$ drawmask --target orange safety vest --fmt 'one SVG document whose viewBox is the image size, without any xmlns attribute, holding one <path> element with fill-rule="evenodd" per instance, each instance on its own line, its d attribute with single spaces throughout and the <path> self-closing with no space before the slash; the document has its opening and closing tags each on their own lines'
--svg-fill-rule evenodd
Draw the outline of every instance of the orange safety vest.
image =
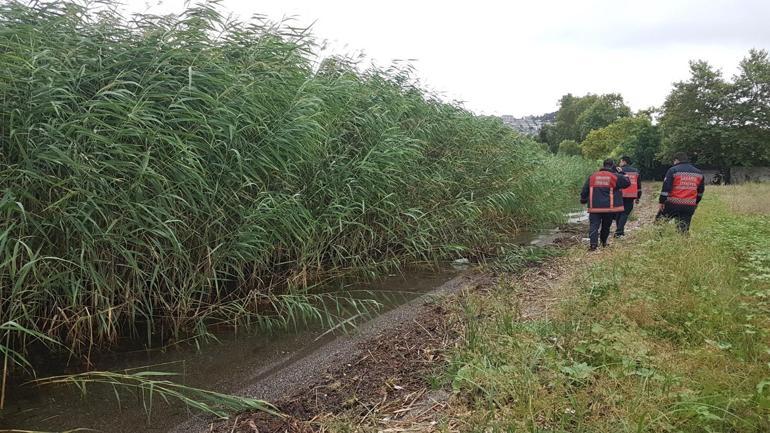
<svg viewBox="0 0 770 433">
<path fill-rule="evenodd" d="M 615 191 L 617 184 L 617 178 L 615 174 L 607 171 L 598 171 L 591 175 L 589 179 L 589 190 L 588 213 L 613 213 L 625 211 L 622 201 L 616 204 L 615 195 Z M 607 194 L 606 201 L 604 196 L 605 192 Z"/>
<path fill-rule="evenodd" d="M 624 198 L 638 198 L 638 179 L 640 174 L 637 172 L 626 172 L 624 173 L 632 184 L 628 187 L 623 189 L 622 194 Z"/>
<path fill-rule="evenodd" d="M 699 173 L 683 172 L 677 172 L 672 175 L 672 188 L 667 199 L 667 202 L 673 204 L 678 205 L 697 206 L 697 191 L 703 180 L 703 175 Z"/>
</svg>

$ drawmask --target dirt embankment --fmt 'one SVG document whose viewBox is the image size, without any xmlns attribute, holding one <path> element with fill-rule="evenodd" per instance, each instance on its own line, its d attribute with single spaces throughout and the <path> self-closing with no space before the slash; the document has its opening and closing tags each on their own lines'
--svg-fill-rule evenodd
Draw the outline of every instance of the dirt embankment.
<svg viewBox="0 0 770 433">
<path fill-rule="evenodd" d="M 359 414 L 387 404 L 395 404 L 419 383 L 424 383 L 427 370 L 441 365 L 440 352 L 453 340 L 441 300 L 464 290 L 472 290 L 493 284 L 487 273 L 470 272 L 455 277 L 428 294 L 378 316 L 360 326 L 355 333 L 340 336 L 297 359 L 290 359 L 265 368 L 254 383 L 245 384 L 238 394 L 255 397 L 273 402 L 287 417 L 283 419 L 261 413 L 243 414 L 228 422 L 215 423 L 204 417 L 195 417 L 171 430 L 175 433 L 190 432 L 272 432 L 297 432 L 316 431 L 317 425 L 311 421 L 319 415 L 350 413 Z"/>
<path fill-rule="evenodd" d="M 457 336 L 451 324 L 446 321 L 447 312 L 441 305 L 433 304 L 410 323 L 403 323 L 365 344 L 352 362 L 343 364 L 328 371 L 311 384 L 294 392 L 276 404 L 289 417 L 282 419 L 259 413 L 243 415 L 233 422 L 219 425 L 214 432 L 310 432 L 320 430 L 320 425 L 314 421 L 334 416 L 341 416 L 360 422 L 366 421 L 370 417 L 384 413 L 398 415 L 405 414 L 423 402 L 428 390 L 426 379 L 437 367 L 443 364 L 443 353 L 455 340 Z"/>
<path fill-rule="evenodd" d="M 462 324 L 449 312 L 448 303 L 462 302 L 464 292 L 492 290 L 500 278 L 514 278 L 508 275 L 480 274 L 470 278 L 454 293 L 442 299 L 423 300 L 416 314 L 358 342 L 351 360 L 311 371 L 316 374 L 307 382 L 289 391 L 274 403 L 288 417 L 280 418 L 261 413 L 242 414 L 231 421 L 210 426 L 209 431 L 220 433 L 238 432 L 247 433 L 283 432 L 306 433 L 323 431 L 336 418 L 360 427 L 364 430 L 373 428 L 380 431 L 432 431 L 437 424 L 436 411 L 442 407 L 450 396 L 450 390 L 432 387 L 430 378 L 440 373 L 446 366 L 446 352 L 462 338 Z M 563 274 L 564 260 L 556 259 L 528 269 L 515 278 L 525 286 L 521 293 L 521 320 L 545 316 L 554 300 L 546 287 Z"/>
<path fill-rule="evenodd" d="M 287 417 L 281 418 L 261 413 L 241 414 L 229 422 L 211 423 L 201 419 L 179 427 L 176 431 L 204 431 L 224 433 L 309 432 L 323 431 L 337 419 L 362 429 L 391 432 L 420 431 L 435 431 L 438 426 L 438 414 L 450 395 L 449 390 L 431 386 L 431 378 L 446 366 L 445 352 L 460 340 L 463 326 L 448 312 L 447 303 L 462 302 L 463 291 L 488 291 L 503 278 L 519 286 L 520 320 L 530 320 L 547 316 L 558 300 L 558 286 L 584 261 L 563 257 L 545 261 L 516 275 L 509 274 L 497 275 L 487 272 L 478 272 L 458 277 L 447 283 L 431 296 L 421 298 L 381 316 L 363 326 L 356 335 L 340 337 L 320 350 L 295 363 L 278 369 L 258 384 L 253 384 L 243 390 L 243 394 L 271 400 Z M 634 221 L 629 222 L 629 232 L 652 220 L 656 208 L 647 189 L 647 197 L 637 209 Z M 585 224 L 567 231 L 553 243 L 564 248 L 576 246 L 586 234 Z"/>
</svg>

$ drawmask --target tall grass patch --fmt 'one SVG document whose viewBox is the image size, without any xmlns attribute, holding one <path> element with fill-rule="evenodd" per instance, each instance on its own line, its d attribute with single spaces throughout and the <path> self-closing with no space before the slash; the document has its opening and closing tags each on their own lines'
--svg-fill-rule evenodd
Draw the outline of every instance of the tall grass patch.
<svg viewBox="0 0 770 433">
<path fill-rule="evenodd" d="M 758 200 L 750 185 L 711 189 L 695 215 L 691 237 L 680 236 L 670 225 L 650 227 L 598 257 L 573 253 L 579 264 L 574 277 L 562 287 L 566 297 L 556 317 L 522 323 L 511 319 L 519 305 L 513 300 L 516 287 L 501 287 L 491 300 L 481 297 L 469 302 L 474 305 L 474 341 L 467 341 L 452 358 L 449 376 L 465 408 L 471 407 L 470 431 L 587 432 L 757 432 L 770 430 L 770 363 L 768 303 L 770 259 L 770 217 L 766 214 L 738 211 L 731 202 L 735 193 L 749 200 Z"/>
<path fill-rule="evenodd" d="M 344 58 L 316 59 L 312 35 L 308 31 L 258 20 L 241 22 L 225 18 L 213 3 L 192 7 L 178 15 L 124 17 L 107 6 L 67 1 L 24 3 L 12 1 L 0 4 L 0 232 L 0 323 L 10 323 L 63 343 L 74 353 L 85 354 L 128 338 L 142 338 L 148 343 L 206 333 L 211 324 L 268 328 L 292 326 L 305 320 L 331 321 L 317 296 L 310 296 L 307 287 L 331 272 L 434 260 L 469 251 L 486 252 L 518 228 L 560 221 L 587 167 L 582 160 L 550 156 L 537 145 L 504 126 L 498 119 L 478 116 L 440 100 L 415 85 L 408 68 L 361 68 Z M 0 344 L 22 354 L 31 344 L 29 334 L 3 329 Z M 353 306 L 365 313 L 368 303 Z"/>
</svg>

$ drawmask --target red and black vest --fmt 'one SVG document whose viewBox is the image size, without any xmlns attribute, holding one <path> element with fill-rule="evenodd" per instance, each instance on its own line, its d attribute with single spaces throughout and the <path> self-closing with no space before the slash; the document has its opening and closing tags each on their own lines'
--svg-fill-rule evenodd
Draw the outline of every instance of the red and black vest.
<svg viewBox="0 0 770 433">
<path fill-rule="evenodd" d="M 697 206 L 703 193 L 704 185 L 704 177 L 701 171 L 689 163 L 682 163 L 674 166 L 667 172 L 662 191 L 661 197 L 666 204 L 681 206 Z"/>
<path fill-rule="evenodd" d="M 601 169 L 590 176 L 586 185 L 588 190 L 586 199 L 589 213 L 611 213 L 622 212 L 624 209 L 622 197 L 622 189 L 628 187 L 630 183 L 627 177 L 621 174 L 612 171 L 608 169 Z"/>
<path fill-rule="evenodd" d="M 630 185 L 622 190 L 622 194 L 623 198 L 632 198 L 636 199 L 640 197 L 639 191 L 640 179 L 640 175 L 639 171 L 635 168 L 628 166 L 623 167 L 623 172 L 630 181 Z"/>
</svg>

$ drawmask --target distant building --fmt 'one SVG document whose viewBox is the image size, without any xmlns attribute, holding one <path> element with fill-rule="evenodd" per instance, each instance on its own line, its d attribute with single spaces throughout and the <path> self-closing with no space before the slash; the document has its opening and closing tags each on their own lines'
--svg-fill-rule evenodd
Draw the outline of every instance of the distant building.
<svg viewBox="0 0 770 433">
<path fill-rule="evenodd" d="M 539 116 L 532 115 L 519 118 L 509 115 L 500 116 L 502 121 L 514 129 L 526 135 L 537 135 L 544 125 L 551 124 L 555 122 L 556 113 L 554 111 L 553 113 L 549 113 Z"/>
</svg>

